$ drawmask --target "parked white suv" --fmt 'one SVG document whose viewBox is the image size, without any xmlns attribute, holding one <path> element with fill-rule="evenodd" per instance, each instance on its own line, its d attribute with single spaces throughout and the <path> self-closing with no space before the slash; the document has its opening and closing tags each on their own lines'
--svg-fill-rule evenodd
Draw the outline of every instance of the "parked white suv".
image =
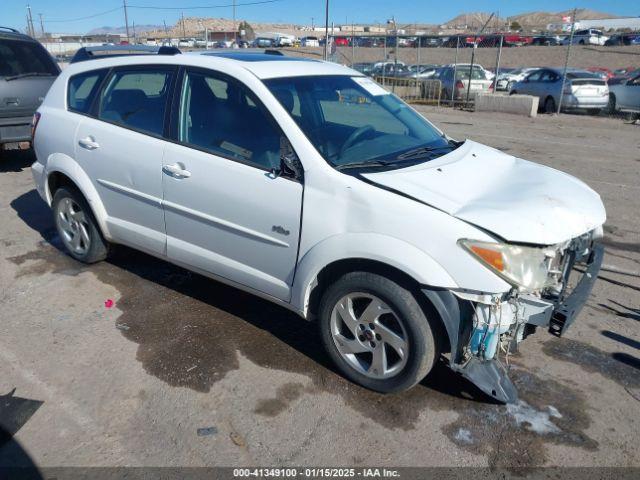
<svg viewBox="0 0 640 480">
<path fill-rule="evenodd" d="M 563 45 L 568 45 L 571 41 L 572 44 L 589 45 L 598 45 L 602 46 L 610 38 L 603 34 L 602 30 L 593 29 L 584 29 L 575 31 L 572 42 L 571 37 L 567 36 L 562 42 Z"/>
<path fill-rule="evenodd" d="M 36 161 L 32 168 L 39 195 L 51 206 L 58 233 L 71 257 L 89 263 L 105 259 L 112 243 L 125 244 L 269 299 L 318 324 L 326 351 L 346 377 L 373 390 L 390 393 L 407 389 L 425 377 L 441 353 L 447 353 L 450 365 L 496 399 L 513 402 L 517 394 L 503 367 L 505 357 L 538 326 L 560 335 L 573 322 L 593 286 L 602 258 L 602 247 L 593 242 L 601 236 L 605 213 L 600 197 L 582 182 L 556 170 L 519 159 L 472 141 L 455 142 L 396 97 L 359 72 L 335 64 L 263 54 L 234 52 L 218 54 L 120 57 L 71 64 L 55 82 L 34 119 Z M 578 263 L 585 272 L 577 284 L 568 289 L 568 276 Z"/>
</svg>

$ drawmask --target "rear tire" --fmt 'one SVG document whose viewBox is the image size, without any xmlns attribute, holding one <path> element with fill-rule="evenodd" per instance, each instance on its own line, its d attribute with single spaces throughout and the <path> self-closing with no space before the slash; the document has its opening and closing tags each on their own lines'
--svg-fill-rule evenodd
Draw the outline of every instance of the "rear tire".
<svg viewBox="0 0 640 480">
<path fill-rule="evenodd" d="M 439 355 L 439 338 L 433 336 L 438 327 L 430 324 L 436 319 L 428 318 L 412 293 L 394 281 L 377 274 L 366 272 L 352 272 L 343 276 L 327 288 L 320 301 L 318 322 L 322 341 L 328 354 L 342 374 L 352 381 L 366 388 L 383 393 L 399 392 L 409 389 L 422 380 L 430 371 Z"/>
<path fill-rule="evenodd" d="M 554 101 L 553 97 L 547 97 L 545 101 L 544 106 L 545 113 L 550 114 L 556 113 L 557 111 L 555 100 Z"/>
<path fill-rule="evenodd" d="M 67 252 L 76 260 L 89 264 L 103 260 L 108 256 L 109 245 L 103 237 L 98 227 L 94 216 L 87 202 L 81 193 L 73 187 L 61 187 L 55 191 L 52 202 L 52 209 L 57 232 Z"/>
</svg>

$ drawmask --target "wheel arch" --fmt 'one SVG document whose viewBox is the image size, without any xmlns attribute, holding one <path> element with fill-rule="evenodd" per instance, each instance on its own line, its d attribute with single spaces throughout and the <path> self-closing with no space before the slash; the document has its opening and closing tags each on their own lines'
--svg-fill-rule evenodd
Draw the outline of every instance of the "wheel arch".
<svg viewBox="0 0 640 480">
<path fill-rule="evenodd" d="M 81 193 L 89 205 L 93 214 L 104 237 L 108 239 L 111 238 L 106 220 L 107 218 L 107 213 L 97 191 L 87 175 L 77 164 L 74 160 L 65 155 L 54 155 L 49 156 L 46 166 L 46 179 L 44 187 L 47 204 L 51 205 L 56 190 L 61 187 L 66 185 L 76 189 Z"/>
<path fill-rule="evenodd" d="M 367 271 L 385 275 L 414 290 L 423 285 L 436 286 L 440 288 L 456 288 L 457 284 L 444 268 L 425 252 L 404 241 L 383 235 L 366 233 L 337 235 L 326 239 L 309 250 L 301 259 L 296 270 L 296 275 L 292 289 L 291 304 L 307 319 L 312 320 L 316 312 L 317 302 L 324 289 L 332 280 L 345 273 L 352 271 Z"/>
</svg>

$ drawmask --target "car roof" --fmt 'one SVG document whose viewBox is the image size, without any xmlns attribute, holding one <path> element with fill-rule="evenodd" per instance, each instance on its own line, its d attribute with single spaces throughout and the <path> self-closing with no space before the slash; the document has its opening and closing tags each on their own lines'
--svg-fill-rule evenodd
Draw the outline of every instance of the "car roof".
<svg viewBox="0 0 640 480">
<path fill-rule="evenodd" d="M 37 41 L 31 37 L 13 28 L 9 27 L 0 26 L 0 39 L 4 39 L 19 40 L 27 41 L 37 43 Z"/>
<path fill-rule="evenodd" d="M 297 76 L 334 75 L 363 76 L 360 72 L 338 64 L 307 58 L 268 54 L 229 52 L 211 53 L 213 52 L 201 52 L 197 54 L 155 55 L 140 55 L 99 58 L 72 64 L 64 70 L 72 74 L 104 68 L 153 64 L 194 66 L 222 71 L 227 67 L 241 67 L 261 79 L 277 78 Z"/>
</svg>

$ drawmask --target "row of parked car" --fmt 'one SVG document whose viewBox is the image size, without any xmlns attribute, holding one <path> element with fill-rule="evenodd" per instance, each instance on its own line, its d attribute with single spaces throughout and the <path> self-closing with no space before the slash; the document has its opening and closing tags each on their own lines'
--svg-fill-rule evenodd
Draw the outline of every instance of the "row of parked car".
<svg viewBox="0 0 640 480">
<path fill-rule="evenodd" d="M 397 37 L 393 36 L 383 36 L 379 37 L 367 36 L 335 36 L 332 40 L 336 46 L 377 47 L 395 47 L 396 43 L 400 47 L 446 48 L 485 47 L 497 47 L 501 45 L 505 47 L 532 46 L 552 46 L 567 45 L 571 42 L 578 45 L 622 46 L 633 45 L 640 45 L 640 32 L 634 33 L 621 33 L 608 36 L 602 31 L 597 29 L 582 29 L 574 32 L 573 39 L 567 34 L 560 35 L 554 34 L 528 35 L 512 32 L 477 35 L 460 34 L 456 35 L 408 36 Z"/>
<path fill-rule="evenodd" d="M 432 64 L 420 65 L 406 65 L 401 62 L 356 63 L 352 67 L 372 77 L 391 78 L 397 83 L 398 79 L 417 80 L 437 80 L 441 83 L 440 98 L 446 101 L 457 101 L 466 99 L 467 95 L 472 97 L 479 93 L 486 93 L 494 90 L 506 92 L 510 94 L 525 94 L 539 96 L 540 106 L 546 112 L 555 112 L 560 101 L 564 110 L 586 110 L 593 114 L 598 114 L 604 109 L 611 111 L 640 111 L 640 68 L 625 68 L 614 71 L 601 67 L 594 67 L 587 69 L 569 69 L 563 86 L 563 68 L 540 67 L 501 68 L 498 74 L 479 65 L 461 64 L 436 65 Z"/>
</svg>

